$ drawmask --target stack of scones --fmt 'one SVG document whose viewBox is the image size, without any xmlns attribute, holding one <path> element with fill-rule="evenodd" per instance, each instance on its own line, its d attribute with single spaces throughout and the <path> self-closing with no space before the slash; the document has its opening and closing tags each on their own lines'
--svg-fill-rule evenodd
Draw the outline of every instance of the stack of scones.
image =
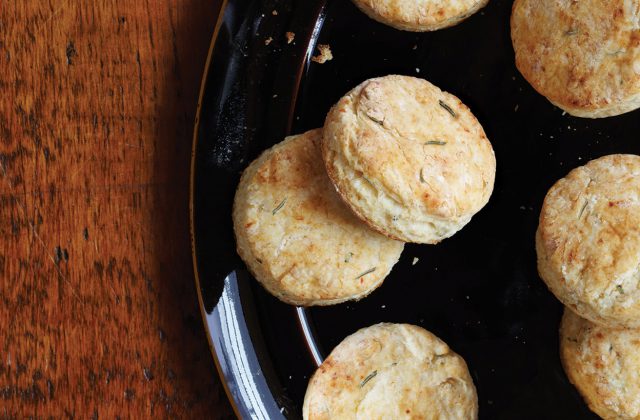
<svg viewBox="0 0 640 420">
<path fill-rule="evenodd" d="M 365 297 L 381 284 L 401 255 L 405 242 L 435 244 L 461 230 L 486 205 L 493 190 L 496 164 L 493 149 L 477 119 L 458 98 L 419 78 L 391 75 L 365 81 L 341 98 L 328 114 L 323 128 L 290 137 L 262 153 L 243 173 L 234 199 L 233 218 L 238 252 L 255 278 L 272 294 L 286 303 L 303 306 L 336 304 Z M 311 379 L 305 399 L 303 414 L 306 419 L 352 418 L 432 418 L 475 419 L 478 414 L 477 393 L 464 360 L 433 334 L 417 326 L 402 324 L 379 324 L 357 331 L 336 347 Z"/>
</svg>

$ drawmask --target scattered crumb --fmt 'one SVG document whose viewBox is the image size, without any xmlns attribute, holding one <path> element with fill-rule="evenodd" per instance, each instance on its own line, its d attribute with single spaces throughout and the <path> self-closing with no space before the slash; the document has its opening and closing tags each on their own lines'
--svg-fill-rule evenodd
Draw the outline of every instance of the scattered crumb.
<svg viewBox="0 0 640 420">
<path fill-rule="evenodd" d="M 271 37 L 267 37 L 269 38 L 265 39 L 264 43 L 266 44 L 264 45 L 269 45 L 273 40 L 273 38 Z"/>
<path fill-rule="evenodd" d="M 274 9 L 272 12 L 272 15 L 277 16 L 278 14 L 277 10 Z"/>
<path fill-rule="evenodd" d="M 522 205 L 521 207 L 520 205 L 520 210 L 526 210 L 526 207 Z"/>
<path fill-rule="evenodd" d="M 562 116 L 566 115 L 566 111 L 563 111 Z"/>
<path fill-rule="evenodd" d="M 312 56 L 311 60 L 320 64 L 322 64 L 333 59 L 333 56 L 329 45 L 327 44 L 319 44 L 317 47 L 319 54 L 316 56 Z"/>
<path fill-rule="evenodd" d="M 470 297 L 471 296 L 467 295 L 465 296 L 468 301 L 470 298 Z"/>
<path fill-rule="evenodd" d="M 413 46 L 412 49 L 412 50 L 416 50 L 418 48 L 417 44 Z"/>
<path fill-rule="evenodd" d="M 514 110 L 514 112 L 517 112 L 519 108 L 519 104 L 516 104 Z"/>
<path fill-rule="evenodd" d="M 384 309 L 386 308 L 386 305 L 381 305 L 381 308 Z"/>
<path fill-rule="evenodd" d="M 276 94 L 275 94 L 271 97 L 276 98 L 279 96 Z"/>
<path fill-rule="evenodd" d="M 294 41 L 295 37 L 295 33 L 293 32 L 286 32 L 287 44 L 291 44 Z"/>
<path fill-rule="evenodd" d="M 420 68 L 417 68 L 415 69 L 416 73 L 420 73 Z"/>
<path fill-rule="evenodd" d="M 412 265 L 416 265 L 418 263 L 419 259 L 418 257 L 414 257 L 412 263 Z"/>
</svg>

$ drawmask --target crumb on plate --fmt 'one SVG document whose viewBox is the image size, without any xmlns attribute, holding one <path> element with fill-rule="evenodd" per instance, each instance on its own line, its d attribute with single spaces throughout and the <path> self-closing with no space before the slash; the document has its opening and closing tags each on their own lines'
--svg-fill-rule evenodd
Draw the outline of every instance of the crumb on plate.
<svg viewBox="0 0 640 420">
<path fill-rule="evenodd" d="M 329 45 L 327 44 L 319 44 L 317 47 L 319 54 L 316 56 L 312 56 L 311 60 L 317 63 L 322 64 L 333 59 L 333 56 Z"/>
<path fill-rule="evenodd" d="M 293 32 L 286 32 L 286 34 L 287 44 L 291 44 L 294 41 L 295 37 L 295 33 Z"/>
</svg>

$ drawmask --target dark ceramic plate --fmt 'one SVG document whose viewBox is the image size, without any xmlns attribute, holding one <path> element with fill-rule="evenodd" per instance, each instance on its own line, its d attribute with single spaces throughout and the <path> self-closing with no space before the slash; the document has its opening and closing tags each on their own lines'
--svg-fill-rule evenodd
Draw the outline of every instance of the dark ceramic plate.
<svg viewBox="0 0 640 420">
<path fill-rule="evenodd" d="M 516 71 L 509 33 L 510 0 L 492 0 L 485 9 L 456 27 L 432 33 L 416 34 L 394 30 L 368 19 L 347 0 L 229 0 L 223 5 L 204 78 L 194 142 L 191 215 L 197 285 L 206 327 L 218 368 L 237 413 L 241 418 L 299 418 L 307 382 L 319 362 L 339 341 L 356 330 L 382 321 L 418 324 L 438 335 L 466 359 L 479 393 L 480 419 L 574 419 L 594 418 L 563 372 L 558 355 L 558 326 L 562 308 L 537 275 L 534 236 L 540 207 L 547 189 L 569 170 L 593 158 L 612 153 L 640 153 L 638 112 L 601 120 L 576 119 L 564 114 L 535 92 Z M 321 126 L 326 112 L 344 93 L 365 79 L 393 73 L 422 77 L 461 98 L 478 117 L 494 147 L 498 164 L 495 190 L 489 203 L 460 233 L 436 246 L 409 245 L 383 286 L 361 302 L 301 310 L 282 303 L 265 292 L 248 273 L 235 251 L 231 214 L 233 196 L 241 171 L 264 149 L 282 140 L 285 136 Z M 310 61 L 317 44 L 330 44 L 334 59 L 322 65 Z M 287 45 L 285 32 L 295 32 L 295 41 Z"/>
</svg>

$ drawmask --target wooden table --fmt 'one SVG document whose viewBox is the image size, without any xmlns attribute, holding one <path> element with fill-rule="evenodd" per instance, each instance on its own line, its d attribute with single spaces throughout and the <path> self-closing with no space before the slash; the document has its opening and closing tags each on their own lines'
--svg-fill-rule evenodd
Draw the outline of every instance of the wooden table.
<svg viewBox="0 0 640 420">
<path fill-rule="evenodd" d="M 210 354 L 199 311 L 193 280 L 188 225 L 188 189 L 192 127 L 201 75 L 220 0 L 88 1 L 54 0 L 1 1 L 0 7 L 0 274 L 0 418 L 145 418 L 150 417 L 223 418 L 232 416 Z"/>
</svg>

